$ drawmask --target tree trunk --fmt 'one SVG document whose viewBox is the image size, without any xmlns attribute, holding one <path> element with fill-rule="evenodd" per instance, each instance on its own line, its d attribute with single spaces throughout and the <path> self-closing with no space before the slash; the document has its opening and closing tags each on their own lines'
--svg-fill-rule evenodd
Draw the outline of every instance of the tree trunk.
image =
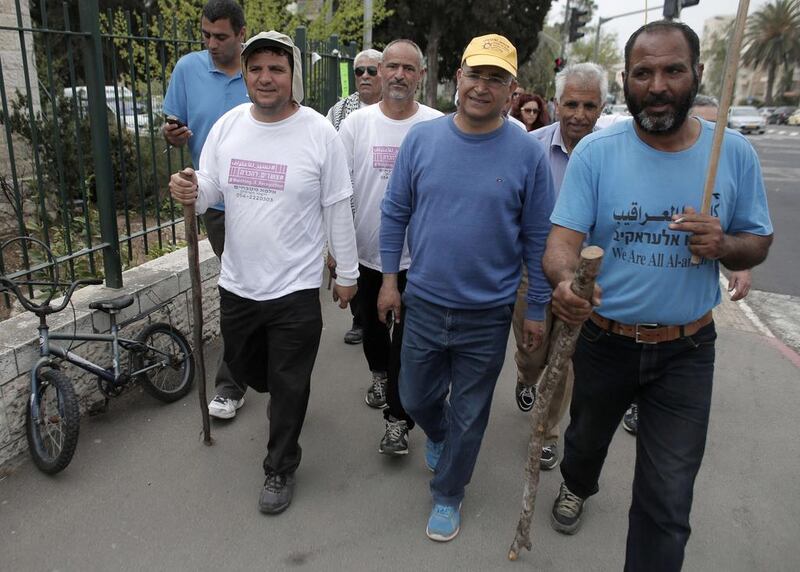
<svg viewBox="0 0 800 572">
<path fill-rule="evenodd" d="M 431 26 L 426 38 L 427 42 L 426 55 L 427 63 L 425 103 L 428 107 L 436 108 L 439 79 L 439 68 L 438 61 L 439 45 L 441 37 L 441 28 L 438 15 L 434 15 Z"/>
<path fill-rule="evenodd" d="M 768 71 L 766 91 L 765 100 L 765 105 L 768 106 L 772 105 L 773 101 L 773 93 L 776 71 L 776 65 L 772 62 L 768 67 Z"/>
<path fill-rule="evenodd" d="M 528 449 L 528 458 L 525 471 L 526 477 L 523 498 L 523 507 L 518 523 L 515 537 L 507 557 L 512 561 L 517 559 L 522 548 L 531 549 L 530 528 L 538 489 L 541 453 L 544 439 L 545 421 L 552 397 L 560 385 L 565 383 L 569 366 L 581 327 L 566 324 L 559 319 L 555 324 L 548 356 L 547 366 L 541 378 L 533 411 L 531 415 L 531 425 L 532 431 Z M 593 294 L 595 280 L 602 262 L 603 250 L 595 246 L 590 246 L 583 249 L 579 266 L 572 283 L 572 291 L 577 295 L 589 300 Z"/>
</svg>

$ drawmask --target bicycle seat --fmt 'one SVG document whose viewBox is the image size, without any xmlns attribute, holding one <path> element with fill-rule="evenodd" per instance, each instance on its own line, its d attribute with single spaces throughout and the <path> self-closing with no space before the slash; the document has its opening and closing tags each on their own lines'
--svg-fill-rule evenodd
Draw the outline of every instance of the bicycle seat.
<svg viewBox="0 0 800 572">
<path fill-rule="evenodd" d="M 89 309 L 99 310 L 104 312 L 117 311 L 130 306 L 134 303 L 135 299 L 132 295 L 126 295 L 115 298 L 106 300 L 99 300 L 89 303 Z"/>
</svg>

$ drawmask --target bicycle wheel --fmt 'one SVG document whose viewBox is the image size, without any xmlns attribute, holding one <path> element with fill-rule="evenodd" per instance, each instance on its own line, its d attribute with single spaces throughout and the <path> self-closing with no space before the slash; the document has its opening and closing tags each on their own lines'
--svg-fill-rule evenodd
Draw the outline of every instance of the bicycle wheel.
<svg viewBox="0 0 800 572">
<path fill-rule="evenodd" d="M 147 346 L 142 351 L 133 354 L 134 371 L 147 370 L 137 375 L 144 390 L 153 396 L 165 402 L 173 402 L 184 396 L 190 391 L 194 376 L 194 360 L 188 341 L 180 332 L 167 323 L 155 323 L 146 327 L 136 339 Z"/>
<path fill-rule="evenodd" d="M 26 409 L 26 432 L 30 453 L 37 467 L 45 473 L 53 474 L 62 470 L 70 463 L 77 445 L 80 423 L 79 407 L 72 383 L 66 375 L 56 370 L 46 370 L 38 373 L 37 380 L 39 388 L 38 396 L 39 416 L 37 420 L 33 419 L 30 403 Z"/>
</svg>

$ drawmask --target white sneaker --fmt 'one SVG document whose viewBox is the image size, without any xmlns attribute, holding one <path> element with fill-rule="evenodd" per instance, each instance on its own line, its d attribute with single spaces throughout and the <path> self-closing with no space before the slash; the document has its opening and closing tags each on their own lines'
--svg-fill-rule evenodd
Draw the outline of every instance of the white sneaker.
<svg viewBox="0 0 800 572">
<path fill-rule="evenodd" d="M 239 401 L 228 398 L 226 398 L 216 395 L 213 400 L 209 403 L 208 407 L 209 415 L 216 418 L 225 419 L 231 419 L 236 415 L 236 411 L 243 406 L 244 400 L 244 395 Z"/>
</svg>

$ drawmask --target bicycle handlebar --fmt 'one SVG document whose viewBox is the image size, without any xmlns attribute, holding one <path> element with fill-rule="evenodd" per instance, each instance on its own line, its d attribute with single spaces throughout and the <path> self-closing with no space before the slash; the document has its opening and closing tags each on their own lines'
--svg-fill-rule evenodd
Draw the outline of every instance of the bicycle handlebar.
<svg viewBox="0 0 800 572">
<path fill-rule="evenodd" d="M 43 314 L 50 314 L 59 312 L 63 310 L 69 302 L 74 292 L 79 286 L 86 285 L 98 285 L 103 284 L 103 280 L 98 278 L 80 279 L 71 283 L 61 303 L 55 307 L 51 306 L 49 298 L 44 304 L 35 304 L 22 294 L 17 283 L 0 275 L 0 291 L 5 290 L 11 290 L 26 310 L 38 315 Z"/>
</svg>

